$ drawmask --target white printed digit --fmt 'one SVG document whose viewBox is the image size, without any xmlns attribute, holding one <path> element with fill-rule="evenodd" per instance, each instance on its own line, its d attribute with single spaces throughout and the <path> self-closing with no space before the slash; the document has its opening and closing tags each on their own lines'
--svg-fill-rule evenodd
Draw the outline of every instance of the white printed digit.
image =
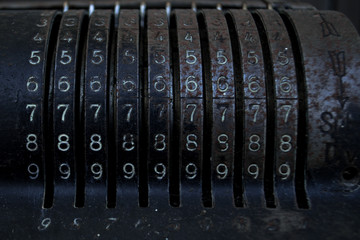
<svg viewBox="0 0 360 240">
<path fill-rule="evenodd" d="M 26 139 L 27 141 L 26 146 L 27 150 L 32 152 L 37 150 L 38 148 L 37 140 L 37 136 L 34 134 L 28 134 Z"/>
<path fill-rule="evenodd" d="M 186 149 L 189 151 L 195 151 L 197 149 L 198 145 L 196 141 L 197 141 L 197 136 L 194 134 L 189 134 L 189 136 L 188 134 L 186 138 L 187 140 L 186 145 Z"/>
<path fill-rule="evenodd" d="M 228 168 L 225 164 L 221 163 L 222 164 L 218 164 L 216 168 L 216 171 L 218 175 L 216 176 L 220 179 L 225 179 L 227 177 L 228 173 Z"/>
<path fill-rule="evenodd" d="M 104 60 L 104 57 L 101 50 L 93 50 L 92 55 L 91 63 L 92 61 L 92 63 L 97 65 L 101 64 Z"/>
<path fill-rule="evenodd" d="M 38 32 L 33 38 L 34 41 L 39 43 L 43 41 L 44 40 L 40 35 Z"/>
<path fill-rule="evenodd" d="M 69 150 L 70 148 L 69 140 L 69 136 L 65 134 L 60 134 L 58 137 L 58 143 L 57 145 L 59 150 L 64 152 Z"/>
<path fill-rule="evenodd" d="M 225 107 L 222 114 L 220 115 L 222 115 L 221 118 L 221 122 L 224 122 L 226 118 L 227 107 Z"/>
<path fill-rule="evenodd" d="M 185 37 L 185 40 L 192 42 L 193 41 L 193 37 L 192 36 L 188 31 Z"/>
<path fill-rule="evenodd" d="M 279 174 L 283 176 L 283 177 L 280 179 L 285 180 L 289 177 L 291 172 L 290 170 L 290 166 L 286 163 L 282 164 L 281 164 L 278 169 Z"/>
<path fill-rule="evenodd" d="M 259 150 L 261 146 L 259 142 L 260 142 L 260 136 L 256 135 L 251 135 L 249 139 L 250 142 L 248 147 L 250 151 L 255 152 Z"/>
<path fill-rule="evenodd" d="M 154 170 L 157 175 L 156 178 L 159 180 L 163 179 L 165 177 L 166 173 L 166 168 L 164 164 L 163 163 L 159 163 L 155 165 Z"/>
<path fill-rule="evenodd" d="M 91 104 L 90 106 L 90 110 L 91 109 L 95 108 L 94 117 L 94 118 L 95 123 L 98 119 L 99 112 L 101 108 L 101 104 Z"/>
<path fill-rule="evenodd" d="M 189 107 L 193 107 L 193 109 L 190 115 L 190 122 L 194 122 L 194 114 L 197 108 L 197 105 L 195 104 L 187 104 L 186 107 L 187 110 Z"/>
<path fill-rule="evenodd" d="M 70 87 L 70 80 L 69 82 L 68 77 L 64 76 L 60 77 L 58 84 L 58 88 L 61 92 L 65 92 L 69 91 Z"/>
<path fill-rule="evenodd" d="M 217 62 L 218 64 L 223 65 L 227 63 L 228 61 L 227 57 L 223 54 L 224 52 L 224 50 L 218 50 L 217 53 Z"/>
<path fill-rule="evenodd" d="M 130 53 L 130 50 L 126 50 L 124 54 L 124 56 L 128 58 L 130 60 L 126 61 L 127 64 L 131 64 L 135 62 L 136 59 L 134 55 Z"/>
<path fill-rule="evenodd" d="M 229 87 L 229 85 L 227 81 L 228 79 L 224 76 L 220 76 L 217 80 L 217 87 L 218 91 L 221 91 L 219 92 L 226 93 L 224 92 L 228 91 Z"/>
<path fill-rule="evenodd" d="M 38 229 L 39 231 L 43 231 L 45 230 L 49 227 L 51 223 L 51 219 L 49 218 L 44 218 L 41 222 L 39 226 L 38 225 Z"/>
<path fill-rule="evenodd" d="M 166 86 L 166 84 L 164 80 L 164 77 L 160 75 L 159 75 L 155 77 L 154 86 L 155 90 L 159 92 L 161 92 L 165 90 Z"/>
<path fill-rule="evenodd" d="M 108 218 L 107 220 L 110 222 L 106 225 L 105 229 L 108 230 L 109 230 L 111 225 L 113 225 L 117 220 L 118 222 L 118 218 Z"/>
<path fill-rule="evenodd" d="M 257 164 L 250 164 L 247 169 L 247 172 L 251 175 L 252 175 L 254 179 L 257 179 L 259 174 L 259 168 Z"/>
<path fill-rule="evenodd" d="M 101 84 L 100 80 L 98 76 L 95 76 L 91 78 L 90 83 L 90 89 L 94 92 L 99 92 L 101 89 Z"/>
<path fill-rule="evenodd" d="M 27 104 L 26 107 L 26 109 L 32 109 L 30 115 L 30 122 L 33 122 L 34 116 L 35 110 L 36 112 L 37 104 Z"/>
<path fill-rule="evenodd" d="M 166 141 L 165 143 L 166 138 L 164 134 L 156 134 L 155 137 L 155 141 L 154 146 L 155 150 L 160 151 L 164 151 L 166 148 Z"/>
<path fill-rule="evenodd" d="M 249 82 L 248 87 L 250 91 L 250 92 L 255 93 L 257 93 L 260 89 L 260 84 L 258 82 L 258 78 L 256 76 L 252 76 L 250 77 L 249 78 Z"/>
<path fill-rule="evenodd" d="M 288 122 L 288 118 L 291 110 L 292 109 L 292 105 L 282 105 L 280 108 L 285 110 L 286 112 L 284 121 L 285 121 L 286 124 Z"/>
<path fill-rule="evenodd" d="M 44 18 L 42 19 L 40 19 L 40 23 L 36 24 L 37 27 L 43 27 L 47 26 L 48 22 L 48 20 Z"/>
<path fill-rule="evenodd" d="M 127 164 L 124 164 L 123 169 L 124 175 L 125 173 L 124 177 L 127 179 L 130 179 L 134 177 L 135 173 L 135 167 L 134 165 L 130 163 L 126 163 Z"/>
<path fill-rule="evenodd" d="M 129 124 L 131 118 L 131 114 L 133 110 L 133 104 L 124 104 L 124 108 L 127 107 L 129 108 L 129 110 L 126 116 L 127 116 L 126 119 L 126 120 Z"/>
<path fill-rule="evenodd" d="M 36 78 L 32 76 L 28 78 L 27 83 L 27 90 L 30 92 L 36 92 L 38 90 L 39 86 L 37 82 L 35 80 Z"/>
<path fill-rule="evenodd" d="M 229 138 L 228 135 L 224 134 L 220 134 L 217 138 L 218 142 L 221 146 L 221 151 L 223 152 L 228 150 L 229 146 L 228 142 Z"/>
<path fill-rule="evenodd" d="M 190 64 L 191 65 L 196 63 L 197 61 L 197 57 L 194 55 L 195 51 L 193 50 L 186 50 L 186 63 Z"/>
<path fill-rule="evenodd" d="M 102 177 L 103 171 L 102 165 L 98 163 L 95 163 L 91 165 L 91 171 L 93 174 L 94 176 L 92 177 L 96 180 L 100 179 Z"/>
<path fill-rule="evenodd" d="M 248 51 L 247 58 L 248 56 L 248 61 L 246 61 L 250 64 L 251 64 L 255 65 L 258 64 L 259 61 L 258 56 L 257 56 L 255 51 Z"/>
<path fill-rule="evenodd" d="M 31 163 L 28 167 L 27 169 L 29 174 L 30 174 L 29 178 L 33 180 L 38 178 L 39 174 L 39 168 L 37 164 L 33 163 Z"/>
<path fill-rule="evenodd" d="M 93 40 L 96 40 L 97 42 L 101 42 L 105 39 L 104 38 L 101 33 L 102 32 L 98 32 L 94 35 Z"/>
<path fill-rule="evenodd" d="M 197 168 L 195 164 L 191 163 L 187 164 L 185 168 L 186 176 L 187 179 L 194 179 L 197 175 Z"/>
<path fill-rule="evenodd" d="M 35 51 L 35 50 L 31 52 L 31 55 L 29 59 L 29 63 L 33 65 L 36 65 L 40 63 L 41 59 L 40 55 L 40 51 Z"/>
<path fill-rule="evenodd" d="M 93 134 L 94 135 L 91 135 L 90 139 L 91 141 L 90 145 L 90 149 L 93 151 L 100 151 L 102 149 L 101 136 L 98 134 Z"/>
<path fill-rule="evenodd" d="M 69 164 L 65 163 L 62 163 L 59 167 L 59 172 L 63 175 L 61 176 L 60 177 L 65 180 L 68 179 L 69 179 L 69 178 L 71 174 L 71 170 Z"/>
<path fill-rule="evenodd" d="M 59 109 L 64 108 L 64 110 L 62 114 L 61 121 L 64 122 L 65 122 L 65 119 L 66 115 L 69 105 L 70 104 L 58 104 L 57 109 L 57 110 L 61 110 Z"/>
<path fill-rule="evenodd" d="M 123 135 L 123 141 L 122 148 L 126 151 L 132 151 L 135 147 L 134 139 L 134 135 L 129 133 Z"/>
<path fill-rule="evenodd" d="M 61 55 L 60 59 L 61 57 L 60 63 L 64 65 L 66 65 L 70 63 L 71 63 L 72 59 L 72 58 L 68 53 L 70 52 L 67 50 L 63 50 L 61 54 Z"/>
<path fill-rule="evenodd" d="M 292 87 L 290 83 L 287 81 L 291 80 L 287 77 L 282 77 L 280 81 L 280 87 L 281 91 L 285 93 L 289 93 L 291 91 Z"/>
<path fill-rule="evenodd" d="M 70 27 L 75 26 L 75 25 L 77 21 L 77 19 L 75 18 L 67 18 L 65 22 L 65 26 Z"/>
<path fill-rule="evenodd" d="M 195 78 L 194 76 L 191 76 L 187 77 L 185 82 L 186 90 L 190 92 L 193 92 L 197 90 L 198 86 L 197 81 L 196 83 Z"/>
<path fill-rule="evenodd" d="M 249 105 L 250 109 L 251 110 L 255 109 L 255 111 L 253 120 L 254 124 L 257 120 L 257 115 L 259 111 L 260 107 L 260 105 L 258 104 L 251 104 Z"/>
<path fill-rule="evenodd" d="M 283 152 L 287 152 L 291 151 L 292 147 L 291 141 L 292 139 L 290 135 L 283 135 L 281 138 L 280 143 L 281 141 L 280 146 L 280 150 Z"/>
</svg>

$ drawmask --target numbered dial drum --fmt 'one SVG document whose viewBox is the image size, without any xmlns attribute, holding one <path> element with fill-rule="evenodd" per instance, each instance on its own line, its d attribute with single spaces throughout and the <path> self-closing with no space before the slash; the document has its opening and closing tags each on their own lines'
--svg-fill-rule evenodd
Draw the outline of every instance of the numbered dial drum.
<svg viewBox="0 0 360 240">
<path fill-rule="evenodd" d="M 25 207 L 35 206 L 50 209 L 96 208 L 101 209 L 150 207 L 158 211 L 169 206 L 192 209 L 214 208 L 226 206 L 237 208 L 271 208 L 286 209 L 309 208 L 313 197 L 346 192 L 345 196 L 358 196 L 359 181 L 360 81 L 360 42 L 358 34 L 346 18 L 339 13 L 313 10 L 299 11 L 289 10 L 209 8 L 177 9 L 168 4 L 163 8 L 147 8 L 143 3 L 140 9 L 132 8 L 101 9 L 57 11 L 0 11 L 0 100 L 0 153 L 0 184 L 2 188 L 0 199 L 19 191 Z M 39 228 L 46 229 L 52 224 L 50 218 L 43 218 Z M 81 224 L 79 218 L 72 226 Z"/>
</svg>

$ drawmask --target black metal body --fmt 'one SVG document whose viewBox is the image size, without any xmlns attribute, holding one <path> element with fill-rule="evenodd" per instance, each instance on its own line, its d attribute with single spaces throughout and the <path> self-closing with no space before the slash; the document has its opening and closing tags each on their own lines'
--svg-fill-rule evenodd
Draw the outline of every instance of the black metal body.
<svg viewBox="0 0 360 240">
<path fill-rule="evenodd" d="M 252 1 L 247 4 L 232 2 L 217 5 L 217 9 L 195 4 L 190 7 L 176 7 L 176 3 L 153 7 L 149 5 L 115 5 L 115 9 L 67 9 L 63 12 L 56 10 L 0 10 L 0 210 L 0 232 L 3 239 L 216 239 L 356 239 L 360 236 L 359 173 L 360 100 L 358 94 L 360 87 L 360 39 L 355 29 L 345 16 L 337 12 L 317 10 L 308 5 L 281 2 L 267 3 Z"/>
</svg>

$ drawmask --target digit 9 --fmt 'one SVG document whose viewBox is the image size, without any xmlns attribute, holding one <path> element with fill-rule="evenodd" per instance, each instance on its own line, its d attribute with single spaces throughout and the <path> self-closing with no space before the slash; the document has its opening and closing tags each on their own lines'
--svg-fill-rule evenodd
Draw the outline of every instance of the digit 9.
<svg viewBox="0 0 360 240">
<path fill-rule="evenodd" d="M 248 174 L 249 174 L 255 179 L 257 179 L 259 175 L 259 168 L 257 164 L 250 164 L 247 169 Z"/>
<path fill-rule="evenodd" d="M 289 165 L 290 164 L 285 163 L 283 164 L 281 164 L 278 169 L 278 172 L 281 176 L 281 180 L 285 180 L 288 179 L 291 173 L 291 169 Z"/>
<path fill-rule="evenodd" d="M 228 175 L 229 171 L 227 166 L 225 164 L 221 163 L 217 165 L 216 169 L 217 177 L 220 179 L 225 179 Z"/>
<path fill-rule="evenodd" d="M 154 172 L 156 173 L 156 177 L 158 180 L 162 180 L 165 177 L 166 173 L 166 168 L 164 164 L 163 163 L 159 163 L 157 164 L 156 164 L 154 168 Z"/>
</svg>

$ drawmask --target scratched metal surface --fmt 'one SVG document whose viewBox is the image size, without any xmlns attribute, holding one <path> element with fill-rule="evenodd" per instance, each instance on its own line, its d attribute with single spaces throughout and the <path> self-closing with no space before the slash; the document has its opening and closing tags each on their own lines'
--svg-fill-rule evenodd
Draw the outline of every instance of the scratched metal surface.
<svg viewBox="0 0 360 240">
<path fill-rule="evenodd" d="M 307 133 L 309 137 L 307 151 L 307 166 L 316 190 L 311 194 L 318 194 L 318 191 L 324 191 L 333 194 L 339 192 L 345 195 L 358 189 L 358 173 L 349 178 L 359 166 L 359 147 L 357 143 L 359 136 L 358 132 L 359 126 L 358 112 L 359 106 L 359 100 L 357 88 L 360 84 L 358 79 L 359 63 L 358 57 L 359 51 L 359 37 L 354 27 L 343 14 L 329 11 L 309 11 L 301 15 L 293 11 L 287 11 L 296 28 L 302 52 L 302 60 L 304 64 L 304 79 L 306 83 L 308 107 L 308 128 Z M 311 23 L 315 26 L 310 30 L 307 26 Z M 323 184 L 329 180 L 333 184 Z"/>
</svg>

